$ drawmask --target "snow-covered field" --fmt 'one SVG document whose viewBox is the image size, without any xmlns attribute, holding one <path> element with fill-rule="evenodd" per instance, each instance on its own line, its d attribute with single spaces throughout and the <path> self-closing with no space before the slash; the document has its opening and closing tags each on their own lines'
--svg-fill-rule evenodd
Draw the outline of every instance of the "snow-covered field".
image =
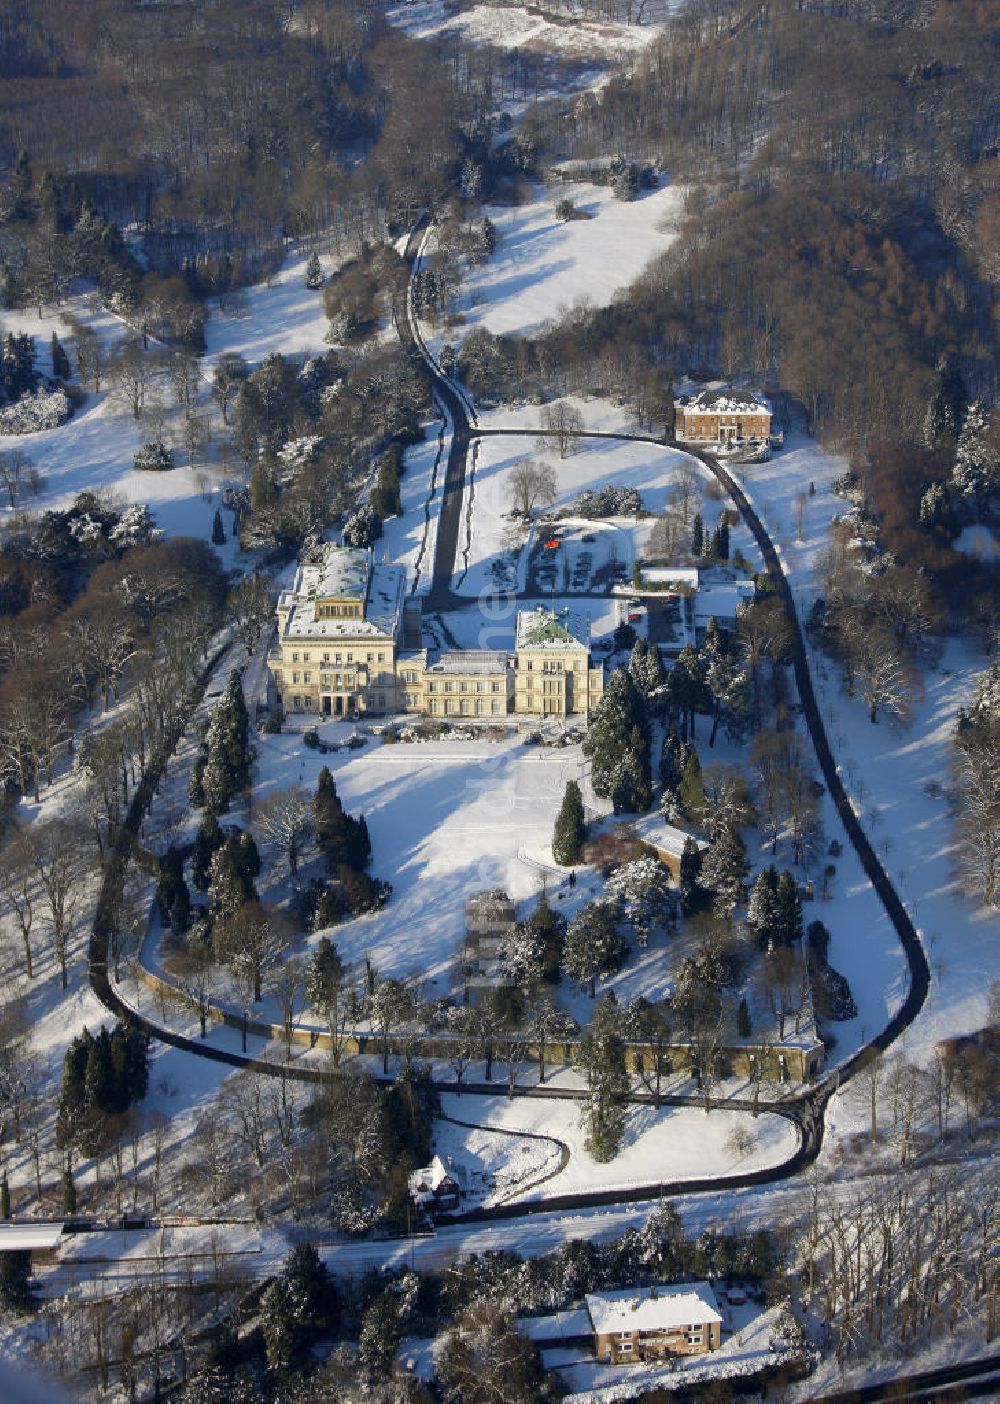
<svg viewBox="0 0 1000 1404">
<path fill-rule="evenodd" d="M 783 1117 L 716 1110 L 707 1115 L 700 1108 L 637 1106 L 630 1108 L 621 1150 L 614 1160 L 606 1164 L 595 1161 L 585 1148 L 579 1101 L 446 1093 L 441 1100 L 444 1113 L 454 1119 L 512 1131 L 524 1131 L 555 1138 L 569 1148 L 567 1167 L 529 1190 L 509 1197 L 532 1200 L 587 1190 L 600 1191 L 705 1175 L 722 1175 L 770 1166 L 792 1155 L 799 1141 L 794 1126 Z M 475 1171 L 482 1152 L 479 1131 L 466 1131 L 442 1121 L 436 1124 L 435 1147 L 441 1155 L 450 1154 L 457 1165 Z M 528 1178 L 521 1161 L 534 1150 L 535 1167 L 530 1175 L 544 1176 L 558 1165 L 546 1143 L 522 1141 L 512 1156 L 519 1175 Z M 735 1126 L 743 1127 L 753 1138 L 753 1147 L 747 1150 L 729 1144 Z M 495 1199 L 508 1198 L 509 1186 L 503 1182 L 497 1186 Z"/>
<path fill-rule="evenodd" d="M 497 249 L 487 264 L 470 270 L 454 308 L 465 323 L 456 333 L 421 324 L 426 340 L 434 349 L 481 326 L 496 334 L 528 335 L 576 304 L 587 303 L 597 306 L 608 304 L 618 290 L 632 282 L 652 259 L 666 250 L 675 236 L 675 224 L 683 208 L 685 189 L 668 182 L 630 202 L 619 201 L 609 189 L 586 183 L 531 186 L 531 200 L 519 206 L 485 206 L 482 212 L 492 220 L 497 230 Z M 570 199 L 591 218 L 559 222 L 553 208 L 559 199 Z"/>
<path fill-rule="evenodd" d="M 580 777 L 581 757 L 579 747 L 556 750 L 529 748 L 518 742 L 451 741 L 370 745 L 361 750 L 320 756 L 302 745 L 301 736 L 293 732 L 259 739 L 258 799 L 275 786 L 299 783 L 314 791 L 319 767 L 328 763 L 344 805 L 351 812 L 365 814 L 372 840 L 372 872 L 393 882 L 393 898 L 383 911 L 339 926 L 334 936 L 346 961 L 360 962 L 366 954 L 383 974 L 421 974 L 429 987 L 448 988 L 447 968 L 464 933 L 464 903 L 470 893 L 500 884 L 516 899 L 530 898 L 540 890 L 542 875 L 530 860 L 547 854 L 556 813 L 568 779 Z M 320 737 L 335 736 L 336 722 L 319 726 Z"/>
<path fill-rule="evenodd" d="M 442 0 L 404 0 L 387 11 L 390 22 L 415 38 L 437 38 L 453 34 L 473 46 L 524 52 L 572 62 L 578 71 L 569 76 L 564 66 L 560 73 L 560 89 L 600 88 L 617 65 L 640 52 L 656 37 L 666 16 L 680 8 L 682 0 L 656 0 L 644 7 L 642 24 L 592 20 L 564 13 L 547 15 L 536 6 L 477 3 L 459 7 Z M 508 112 L 517 113 L 527 105 L 526 101 L 503 93 L 498 101 Z"/>
</svg>

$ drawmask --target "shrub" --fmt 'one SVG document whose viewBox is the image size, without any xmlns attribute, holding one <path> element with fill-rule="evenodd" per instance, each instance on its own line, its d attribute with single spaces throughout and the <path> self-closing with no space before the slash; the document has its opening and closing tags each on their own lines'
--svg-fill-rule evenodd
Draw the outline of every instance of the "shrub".
<svg viewBox="0 0 1000 1404">
<path fill-rule="evenodd" d="M 144 444 L 134 457 L 134 469 L 141 471 L 167 471 L 173 469 L 175 465 L 172 451 L 158 439 Z"/>
<path fill-rule="evenodd" d="M 24 396 L 14 404 L 0 410 L 0 435 L 16 435 L 34 433 L 58 427 L 71 418 L 72 406 L 69 396 L 62 390 L 50 391 L 38 390 Z"/>
</svg>

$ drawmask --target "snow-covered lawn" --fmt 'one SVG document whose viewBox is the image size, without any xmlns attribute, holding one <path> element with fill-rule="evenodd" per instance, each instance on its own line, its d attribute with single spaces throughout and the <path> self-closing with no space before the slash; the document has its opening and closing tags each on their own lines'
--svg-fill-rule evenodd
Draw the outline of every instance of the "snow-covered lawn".
<svg viewBox="0 0 1000 1404">
<path fill-rule="evenodd" d="M 568 779 L 579 778 L 582 758 L 578 747 L 556 750 L 529 748 L 518 742 L 445 741 L 390 745 L 375 742 L 356 752 L 337 752 L 324 757 L 304 747 L 299 734 L 260 738 L 256 796 L 263 799 L 270 788 L 296 782 L 313 791 L 320 766 L 328 764 L 346 809 L 366 816 L 372 842 L 372 872 L 393 882 L 393 896 L 384 911 L 343 924 L 332 933 L 346 961 L 359 962 L 367 955 L 383 974 L 419 974 L 442 993 L 449 987 L 447 968 L 465 931 L 464 903 L 471 893 L 500 884 L 516 899 L 532 898 L 541 886 L 541 873 L 527 860 L 549 855 L 553 824 Z M 335 736 L 336 722 L 319 726 L 320 737 Z"/>
<path fill-rule="evenodd" d="M 305 272 L 309 254 L 292 252 L 283 262 L 273 278 L 240 291 L 222 300 L 222 307 L 217 300 L 209 303 L 210 316 L 205 329 L 206 351 L 204 361 L 206 373 L 222 353 L 240 353 L 253 365 L 257 365 L 268 355 L 276 352 L 286 356 L 306 353 L 321 354 L 328 349 L 324 339 L 329 328 L 322 290 L 305 287 Z M 329 277 L 343 261 L 343 257 L 320 256 L 323 274 Z"/>
<path fill-rule="evenodd" d="M 515 561 L 518 589 L 525 590 L 528 555 L 522 549 L 526 538 L 508 516 L 514 506 L 509 474 L 516 464 L 526 457 L 549 464 L 555 472 L 557 494 L 551 506 L 554 511 L 570 510 L 581 492 L 602 487 L 633 488 L 640 492 L 647 512 L 663 512 L 672 478 L 681 463 L 693 464 L 705 482 L 710 478 L 707 469 L 683 452 L 660 445 L 598 440 L 580 441 L 564 459 L 549 447 L 539 450 L 532 438 L 510 436 L 480 439 L 470 462 L 457 560 L 455 588 L 460 594 L 475 596 L 496 586 L 495 564 Z M 606 401 L 571 398 L 567 402 L 581 413 L 587 430 L 612 433 L 634 431 L 635 426 L 627 424 L 620 409 Z M 652 519 L 614 518 L 618 536 L 617 558 L 630 573 L 632 560 L 648 539 Z M 493 429 L 540 427 L 539 409 L 528 406 L 480 414 L 481 427 Z"/>
<path fill-rule="evenodd" d="M 616 291 L 634 281 L 649 261 L 666 250 L 674 237 L 673 225 L 682 210 L 684 189 L 667 183 L 631 202 L 619 201 L 608 188 L 581 182 L 555 186 L 533 185 L 531 201 L 519 206 L 485 206 L 482 212 L 494 222 L 498 235 L 496 251 L 485 266 L 469 270 L 453 311 L 464 317 L 464 326 L 453 333 L 425 325 L 421 327 L 428 342 L 436 351 L 445 341 L 460 339 L 481 325 L 496 334 L 528 335 L 582 300 L 598 306 L 610 303 Z M 554 202 L 568 198 L 592 218 L 561 222 L 555 219 Z"/>
<path fill-rule="evenodd" d="M 754 1118 L 747 1113 L 713 1110 L 709 1115 L 699 1108 L 636 1106 L 629 1110 L 621 1152 L 609 1163 L 596 1162 L 585 1148 L 579 1101 L 447 1093 L 442 1097 L 442 1110 L 451 1118 L 490 1127 L 554 1137 L 566 1145 L 570 1155 L 566 1168 L 527 1193 L 512 1197 L 536 1200 L 584 1190 L 599 1191 L 705 1175 L 723 1175 L 771 1166 L 790 1156 L 799 1144 L 795 1128 L 787 1119 L 766 1113 Z M 438 1153 L 453 1155 L 456 1165 L 477 1169 L 482 1134 L 439 1122 L 435 1132 Z M 517 1168 L 533 1148 L 538 1175 L 544 1175 L 557 1164 L 542 1142 L 514 1142 L 508 1153 Z M 731 1146 L 728 1141 L 737 1125 L 753 1136 L 753 1147 L 745 1151 Z M 503 1187 L 495 1197 L 507 1197 Z M 505 1159 L 500 1145 L 500 1164 Z"/>
</svg>

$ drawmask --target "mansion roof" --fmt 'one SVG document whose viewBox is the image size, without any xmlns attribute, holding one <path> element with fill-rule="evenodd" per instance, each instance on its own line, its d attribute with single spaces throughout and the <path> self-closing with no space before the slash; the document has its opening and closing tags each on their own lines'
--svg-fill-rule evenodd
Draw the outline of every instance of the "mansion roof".
<svg viewBox="0 0 1000 1404">
<path fill-rule="evenodd" d="M 750 390 L 742 390 L 729 387 L 719 387 L 712 389 L 706 388 L 688 399 L 681 402 L 681 406 L 686 413 L 716 413 L 720 414 L 759 413 L 772 414 L 772 407 L 770 401 L 760 393 Z"/>
<path fill-rule="evenodd" d="M 369 551 L 327 546 L 322 563 L 298 566 L 292 588 L 279 595 L 278 614 L 288 611 L 281 637 L 300 639 L 396 638 L 400 628 L 405 600 L 406 572 L 404 567 L 373 564 Z M 363 601 L 363 618 L 317 617 L 317 603 L 328 598 L 344 598 Z"/>
<path fill-rule="evenodd" d="M 590 623 L 586 615 L 566 610 L 556 612 L 540 607 L 533 610 L 519 611 L 517 617 L 516 650 L 546 650 L 589 649 Z"/>
</svg>

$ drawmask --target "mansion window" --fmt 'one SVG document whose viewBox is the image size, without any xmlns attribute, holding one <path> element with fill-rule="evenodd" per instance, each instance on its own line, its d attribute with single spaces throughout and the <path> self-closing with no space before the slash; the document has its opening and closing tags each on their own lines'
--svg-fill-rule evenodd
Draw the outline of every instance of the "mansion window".
<svg viewBox="0 0 1000 1404">
<path fill-rule="evenodd" d="M 476 686 L 476 692 L 481 693 L 485 691 L 485 683 L 482 681 L 477 681 Z"/>
<path fill-rule="evenodd" d="M 500 693 L 500 683 L 497 681 L 493 681 L 491 685 L 491 691 L 494 693 Z"/>
</svg>

